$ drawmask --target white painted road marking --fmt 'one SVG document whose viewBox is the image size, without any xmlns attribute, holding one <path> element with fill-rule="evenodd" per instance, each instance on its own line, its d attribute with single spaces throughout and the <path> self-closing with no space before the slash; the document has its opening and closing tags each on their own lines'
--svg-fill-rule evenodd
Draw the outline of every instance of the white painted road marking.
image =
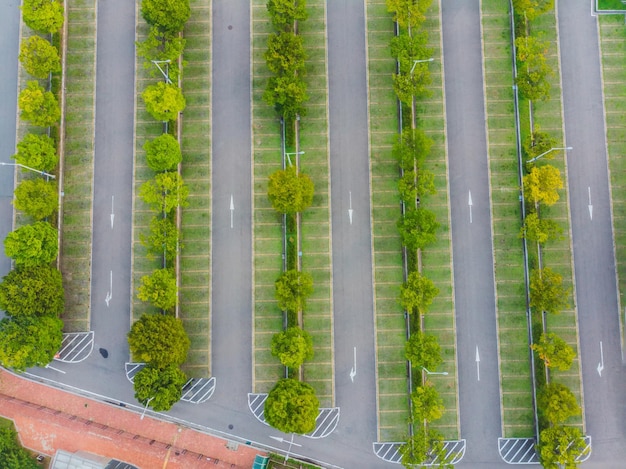
<svg viewBox="0 0 626 469">
<path fill-rule="evenodd" d="M 592 221 L 593 207 L 591 200 L 591 195 L 590 188 L 588 185 L 588 206 L 590 218 Z"/>
<path fill-rule="evenodd" d="M 351 190 L 349 193 L 349 207 L 348 212 L 350 224 L 352 225 L 353 215 L 352 203 L 351 194 Z"/>
<path fill-rule="evenodd" d="M 233 226 L 233 222 L 234 208 L 234 203 L 233 196 L 231 193 L 230 202 L 230 216 L 231 214 L 230 221 L 230 227 L 232 230 Z"/>
<path fill-rule="evenodd" d="M 352 382 L 354 382 L 354 378 L 356 375 L 356 352 L 357 350 L 355 346 L 354 349 L 354 365 L 350 372 L 350 378 Z"/>
<path fill-rule="evenodd" d="M 107 293 L 105 300 L 107 307 L 109 307 L 109 303 L 112 298 L 112 269 L 110 272 L 110 289 Z"/>
<path fill-rule="evenodd" d="M 471 191 L 467 191 L 469 192 L 468 202 L 469 210 L 469 215 L 470 223 L 472 223 L 472 208 L 473 204 L 471 195 Z"/>
<path fill-rule="evenodd" d="M 477 378 L 479 382 L 480 380 L 480 359 L 478 346 L 476 346 L 476 353 L 475 358 L 477 369 Z"/>
<path fill-rule="evenodd" d="M 601 374 L 604 368 L 604 364 L 603 351 L 602 341 L 600 341 L 600 363 L 598 364 L 597 371 L 600 377 L 603 375 Z"/>
<path fill-rule="evenodd" d="M 111 213 L 110 215 L 111 229 L 113 229 L 114 223 L 114 196 L 112 196 L 111 199 Z"/>
</svg>

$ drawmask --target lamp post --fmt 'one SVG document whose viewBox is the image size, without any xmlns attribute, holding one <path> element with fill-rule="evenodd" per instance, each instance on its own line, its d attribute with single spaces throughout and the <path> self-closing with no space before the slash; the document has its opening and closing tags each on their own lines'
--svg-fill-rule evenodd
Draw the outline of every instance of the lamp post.
<svg viewBox="0 0 626 469">
<path fill-rule="evenodd" d="M 153 397 L 150 397 L 147 401 L 143 411 L 141 415 L 140 420 L 143 420 L 145 415 L 145 413 L 150 402 L 150 401 L 154 399 L 154 395 Z"/>
<path fill-rule="evenodd" d="M 428 375 L 442 375 L 447 376 L 448 374 L 448 372 L 432 372 L 425 368 L 426 367 L 421 367 L 424 372 Z"/>
<path fill-rule="evenodd" d="M 19 163 L 14 163 L 0 162 L 0 165 L 5 166 L 16 166 L 35 172 L 40 174 L 46 176 L 46 180 L 49 180 L 49 178 L 55 179 L 55 175 L 47 173 L 48 172 L 41 171 L 30 167 Z"/>
<path fill-rule="evenodd" d="M 430 58 L 428 59 L 414 60 L 413 63 L 413 65 L 410 71 L 410 75 L 412 75 L 417 64 L 417 63 L 432 62 L 434 61 L 434 58 Z"/>
<path fill-rule="evenodd" d="M 554 147 L 556 148 L 552 148 L 545 152 L 527 161 L 526 164 L 530 164 L 544 156 L 553 151 L 561 150 L 565 150 L 568 151 L 573 149 L 573 147 Z"/>
<path fill-rule="evenodd" d="M 304 151 L 300 151 L 298 152 L 285 152 L 285 156 L 287 157 L 290 166 L 293 166 L 290 157 L 290 155 L 302 155 L 306 153 Z"/>
<path fill-rule="evenodd" d="M 172 84 L 172 82 L 170 78 L 169 77 L 169 63 L 172 61 L 169 59 L 165 60 L 151 60 L 152 63 L 156 66 L 163 76 L 167 84 Z M 165 71 L 161 68 L 162 67 L 159 65 L 163 63 L 167 64 L 166 65 L 166 69 Z"/>
</svg>

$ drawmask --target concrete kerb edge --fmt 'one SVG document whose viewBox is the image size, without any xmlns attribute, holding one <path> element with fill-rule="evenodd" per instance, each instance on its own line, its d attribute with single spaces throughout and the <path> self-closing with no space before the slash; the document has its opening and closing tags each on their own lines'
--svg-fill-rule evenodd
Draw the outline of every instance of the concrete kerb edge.
<svg viewBox="0 0 626 469">
<path fill-rule="evenodd" d="M 68 17 L 67 0 L 63 0 L 63 12 L 64 18 L 60 45 L 61 47 L 61 77 L 60 100 L 60 107 L 61 113 L 60 118 L 58 147 L 57 150 L 59 155 L 58 168 L 59 167 L 57 192 L 58 196 L 57 221 L 57 244 L 58 252 L 56 262 L 56 268 L 60 271 L 61 264 L 62 248 L 63 211 L 64 201 L 63 193 L 64 175 L 64 149 L 65 127 L 65 115 L 66 111 L 65 107 L 66 67 L 67 46 L 68 24 Z"/>
<path fill-rule="evenodd" d="M 369 173 L 370 231 L 373 235 L 373 188 L 372 179 L 373 173 L 372 169 L 371 146 L 371 118 L 370 114 L 371 92 L 369 85 L 370 68 L 369 65 L 369 40 L 368 17 L 368 10 L 367 1 L 363 0 L 364 11 L 366 70 L 367 108 L 367 119 L 368 157 Z M 378 343 L 377 312 L 376 291 L 374 278 L 375 276 L 375 263 L 374 236 L 370 237 L 370 248 L 372 255 L 372 284 L 373 316 L 375 365 L 374 369 L 376 396 L 375 402 L 376 406 L 376 441 L 380 441 L 380 402 L 379 398 L 380 392 L 378 366 L 379 361 L 378 356 Z"/>
<path fill-rule="evenodd" d="M 569 241 L 571 275 L 574 305 L 573 305 L 576 328 L 576 343 L 578 354 L 578 377 L 580 385 L 580 405 L 582 410 L 581 417 L 583 434 L 586 434 L 586 424 L 584 402 L 584 388 L 582 376 L 582 361 L 580 357 L 580 335 L 578 315 L 578 308 L 576 302 L 577 293 L 576 284 L 576 279 L 574 263 L 573 237 L 571 219 L 571 202 L 569 186 L 569 173 L 567 152 L 564 153 L 563 160 L 567 177 L 566 194 L 567 214 Z M 561 58 L 558 6 L 559 1 L 557 0 L 554 5 L 554 13 L 556 37 L 556 41 L 558 68 L 559 84 L 561 91 L 560 107 L 562 127 L 563 143 L 567 146 L 565 127 L 564 105 L 562 97 L 562 92 L 563 88 Z M 539 434 L 537 438 L 539 441 Z"/>
<path fill-rule="evenodd" d="M 256 393 L 256 326 L 255 315 L 256 281 L 254 260 L 255 258 L 255 200 L 254 193 L 255 181 L 254 160 L 255 156 L 254 130 L 254 126 L 250 125 L 251 141 L 251 156 L 250 160 L 251 182 L 251 252 L 252 261 L 251 272 L 251 314 L 252 318 L 251 325 L 251 377 L 252 391 Z M 250 110 L 251 124 L 254 118 L 254 109 L 255 109 L 253 88 L 252 83 L 253 74 L 254 54 L 253 40 L 254 36 L 254 9 L 252 5 L 249 10 L 250 46 Z M 213 243 L 211 243 L 211 279 L 212 277 L 212 255 Z M 210 100 L 212 103 L 213 89 L 211 85 L 211 95 Z M 210 121 L 212 117 L 212 106 L 210 106 Z M 213 198 L 211 201 L 211 215 L 213 208 Z M 211 77 L 212 75 L 212 59 L 211 61 Z M 212 4 L 212 0 L 208 1 Z"/>
<path fill-rule="evenodd" d="M 131 206 L 131 235 L 130 274 L 129 303 L 130 307 L 129 316 L 129 327 L 133 326 L 134 310 L 133 296 L 134 286 L 134 257 L 135 245 L 134 241 L 135 237 L 135 221 L 136 171 L 137 167 L 136 162 L 137 116 L 137 104 L 138 98 L 137 87 L 138 83 L 137 74 L 137 66 L 138 58 L 135 54 L 134 68 L 133 75 L 134 75 L 133 96 L 133 132 L 132 169 Z M 139 4 L 140 0 L 135 0 L 135 24 L 139 8 Z M 139 28 L 135 27 L 135 44 L 137 41 Z"/>
<path fill-rule="evenodd" d="M 444 53 L 443 44 L 442 13 L 441 0 L 437 0 L 439 11 L 439 22 L 440 26 L 439 31 L 441 62 L 442 104 L 442 108 L 444 127 L 444 138 L 445 142 L 444 149 L 444 153 L 446 168 L 446 184 L 448 212 L 448 226 L 451 226 L 451 211 L 449 193 L 450 195 L 449 166 L 449 151 L 447 135 L 447 113 L 446 104 L 445 81 Z M 454 263 L 452 249 L 452 240 L 450 235 L 449 247 L 451 280 L 451 300 L 453 307 L 454 314 L 452 315 L 455 341 L 454 353 L 455 371 L 455 378 L 457 417 L 457 434 L 460 439 L 461 436 L 460 411 L 459 405 L 460 401 L 458 381 L 458 348 L 456 318 L 455 288 L 454 279 Z"/>
</svg>

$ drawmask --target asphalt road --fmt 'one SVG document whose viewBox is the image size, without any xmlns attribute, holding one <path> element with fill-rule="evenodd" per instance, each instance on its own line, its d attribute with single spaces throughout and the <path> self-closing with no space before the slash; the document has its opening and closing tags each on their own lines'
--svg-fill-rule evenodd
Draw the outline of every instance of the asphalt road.
<svg viewBox="0 0 626 469">
<path fill-rule="evenodd" d="M 576 288 L 576 301 L 579 323 L 580 345 L 584 391 L 584 404 L 587 434 L 592 437 L 593 454 L 585 467 L 622 468 L 626 459 L 624 444 L 626 438 L 626 405 L 623 397 L 626 386 L 626 374 L 622 359 L 618 297 L 616 279 L 614 241 L 611 215 L 603 98 L 597 20 L 590 15 L 589 2 L 578 0 L 558 3 L 558 17 L 566 145 L 574 147 L 567 155 L 567 164 Z M 603 360 L 604 369 L 597 372 Z"/>
<path fill-rule="evenodd" d="M 456 317 L 461 437 L 467 440 L 467 448 L 463 463 L 473 464 L 502 462 L 497 450 L 497 439 L 501 436 L 501 426 L 493 254 L 491 229 L 490 188 L 486 139 L 483 82 L 480 4 L 478 0 L 447 0 L 442 3 L 442 21 L 449 169 L 449 175 Z M 472 203 L 469 207 L 470 191 Z"/>
<path fill-rule="evenodd" d="M 0 82 L 0 96 L 2 96 L 2 106 L 0 106 L 0 162 L 14 162 L 10 157 L 15 153 L 16 149 L 17 75 L 17 69 L 19 45 L 20 0 L 9 0 L 2 3 L 0 18 L 0 60 L 0 69 L 4 71 L 3 78 Z M 14 186 L 14 167 L 3 165 L 0 169 L 0 239 L 4 240 L 7 234 L 12 231 L 13 209 L 12 203 Z M 11 269 L 11 259 L 5 256 L 3 246 L 0 253 L 0 277 L 5 276 Z M 3 314 L 0 310 L 0 318 Z"/>
<path fill-rule="evenodd" d="M 348 0 L 327 1 L 327 27 L 329 90 L 329 124 L 332 225 L 333 289 L 335 343 L 336 403 L 341 409 L 341 420 L 335 433 L 349 444 L 366 452 L 372 453 L 372 442 L 377 441 L 376 372 L 374 334 L 372 268 L 372 245 L 370 208 L 367 71 L 366 67 L 364 2 Z M 354 350 L 355 346 L 357 359 L 356 376 L 351 381 L 350 372 L 354 364 Z M 353 220 L 349 220 L 350 192 L 352 198 Z"/>
</svg>

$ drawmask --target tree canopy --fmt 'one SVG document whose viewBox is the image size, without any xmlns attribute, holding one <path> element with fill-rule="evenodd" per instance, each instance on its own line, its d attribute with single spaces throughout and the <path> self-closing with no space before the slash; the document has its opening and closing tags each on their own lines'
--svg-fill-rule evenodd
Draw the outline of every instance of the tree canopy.
<svg viewBox="0 0 626 469">
<path fill-rule="evenodd" d="M 13 317 L 39 315 L 59 316 L 64 310 L 64 292 L 61 273 L 55 268 L 48 266 L 38 266 L 36 267 L 18 267 L 12 270 L 5 276 L 0 284 L 0 307 Z"/>
<path fill-rule="evenodd" d="M 268 187 L 268 196 L 274 209 L 280 213 L 291 214 L 303 211 L 312 204 L 314 192 L 314 186 L 310 177 L 302 173 L 297 174 L 295 167 L 291 166 L 283 170 L 277 171 L 269 176 Z"/>
<path fill-rule="evenodd" d="M 161 32 L 171 36 L 183 30 L 185 24 L 189 18 L 191 13 L 189 0 L 142 0 L 141 5 L 141 13 L 146 22 L 156 28 Z"/>
<path fill-rule="evenodd" d="M 44 79 L 48 77 L 49 73 L 53 72 L 57 72 L 61 70 L 61 66 L 60 57 L 57 48 L 47 40 L 35 35 L 22 42 L 20 48 L 19 59 L 27 73 L 37 78 Z"/>
<path fill-rule="evenodd" d="M 432 457 L 437 456 L 439 467 L 449 467 L 446 462 L 446 455 L 443 436 L 437 430 L 424 426 L 420 426 L 407 440 L 404 444 L 399 447 L 399 452 L 401 455 L 401 462 L 404 467 L 411 468 L 429 461 Z"/>
<path fill-rule="evenodd" d="M 18 106 L 21 111 L 21 118 L 35 126 L 47 127 L 52 125 L 59 121 L 61 113 L 59 105 L 55 97 L 51 92 L 47 91 L 36 81 L 29 81 L 25 89 L 20 92 L 18 99 Z"/>
<path fill-rule="evenodd" d="M 516 39 L 515 43 L 518 63 L 518 74 L 516 79 L 516 83 L 522 95 L 527 99 L 534 101 L 540 100 L 545 101 L 549 99 L 549 94 L 551 86 L 548 79 L 553 73 L 547 62 L 546 56 L 548 52 L 549 44 L 533 36 L 524 36 Z"/>
<path fill-rule="evenodd" d="M 544 362 L 547 367 L 565 371 L 570 369 L 576 354 L 573 348 L 555 333 L 542 333 L 538 342 L 532 344 L 532 348 Z"/>
<path fill-rule="evenodd" d="M 165 256 L 166 262 L 169 263 L 174 260 L 179 249 L 182 249 L 183 247 L 180 237 L 180 233 L 173 221 L 169 218 L 165 218 L 161 216 L 154 216 L 150 222 L 150 232 L 149 236 L 140 235 L 141 242 L 147 249 L 151 256 Z"/>
<path fill-rule="evenodd" d="M 557 425 L 544 429 L 540 434 L 539 442 L 537 448 L 541 465 L 546 469 L 574 469 L 578 467 L 577 458 L 585 454 L 589 451 L 582 435 L 581 430 L 577 427 L 561 425 Z"/>
<path fill-rule="evenodd" d="M 296 270 L 289 270 L 282 273 L 275 283 L 275 295 L 280 309 L 295 312 L 306 310 L 306 300 L 313 292 L 313 278 L 308 272 L 300 272 Z"/>
<path fill-rule="evenodd" d="M 406 204 L 410 206 L 414 205 L 417 199 L 429 194 L 435 194 L 434 173 L 427 170 L 422 170 L 417 174 L 411 170 L 405 172 L 403 176 L 399 179 L 398 186 L 401 200 Z"/>
<path fill-rule="evenodd" d="M 44 366 L 51 362 L 61 346 L 63 322 L 59 318 L 48 316 L 24 316 L 16 318 L 4 318 L 0 323 L 0 363 L 4 366 L 21 372 L 28 368 L 35 366 Z"/>
<path fill-rule="evenodd" d="M 186 101 L 181 90 L 176 85 L 159 82 L 149 86 L 143 91 L 142 96 L 147 111 L 158 121 L 172 121 L 176 119 L 179 113 L 183 111 L 186 105 Z"/>
<path fill-rule="evenodd" d="M 147 141 L 143 147 L 146 152 L 146 159 L 148 165 L 154 172 L 173 171 L 182 160 L 182 153 L 177 139 L 169 134 L 165 133 L 151 140 Z"/>
<path fill-rule="evenodd" d="M 557 140 L 547 133 L 542 131 L 539 125 L 535 123 L 534 130 L 523 142 L 524 155 L 529 159 L 545 154 L 542 158 L 547 159 L 552 159 L 557 153 L 557 151 L 549 151 L 558 146 Z"/>
<path fill-rule="evenodd" d="M 304 363 L 304 361 L 309 360 L 313 358 L 313 344 L 311 336 L 308 332 L 298 327 L 288 327 L 285 331 L 275 334 L 272 339 L 271 346 L 271 352 L 273 356 L 277 357 L 284 366 L 291 368 L 297 368 Z"/>
<path fill-rule="evenodd" d="M 25 225 L 14 231 L 10 232 L 4 240 L 5 254 L 13 259 L 16 265 L 28 267 L 49 264 L 57 257 L 58 249 L 58 232 L 53 226 L 46 222 L 41 221 L 30 225 Z"/>
<path fill-rule="evenodd" d="M 278 31 L 289 31 L 294 29 L 294 23 L 297 21 L 303 21 L 307 19 L 306 4 L 306 0 L 268 0 L 267 7 L 273 26 Z"/>
<path fill-rule="evenodd" d="M 413 171 L 421 166 L 425 159 L 430 153 L 433 142 L 433 140 L 427 136 L 423 130 L 419 129 L 415 129 L 407 131 L 403 131 L 401 135 L 396 142 L 393 147 L 392 153 L 398 162 L 399 166 L 405 171 Z"/>
<path fill-rule="evenodd" d="M 22 7 L 22 18 L 25 24 L 32 29 L 39 32 L 48 34 L 55 33 L 60 29 L 64 21 L 64 12 L 62 2 L 55 0 L 23 0 Z"/>
<path fill-rule="evenodd" d="M 181 399 L 182 395 L 182 389 L 187 380 L 185 373 L 178 368 L 176 364 L 170 364 L 161 369 L 150 365 L 146 366 L 136 373 L 133 381 L 135 393 L 135 397 L 144 407 L 147 403 L 154 411 L 165 411 L 170 410 L 173 405 Z"/>
<path fill-rule="evenodd" d="M 386 0 L 386 3 L 388 12 L 394 14 L 393 20 L 402 28 L 409 28 L 416 29 L 420 27 L 425 20 L 425 13 L 431 5 L 432 0 L 422 0 L 418 1 L 408 0 Z"/>
<path fill-rule="evenodd" d="M 164 268 L 155 270 L 152 274 L 141 277 L 141 284 L 138 290 L 138 298 L 149 303 L 158 308 L 167 311 L 172 311 L 176 305 L 177 301 L 177 288 L 175 276 L 171 269 Z"/>
<path fill-rule="evenodd" d="M 540 244 L 544 244 L 550 240 L 557 239 L 562 235 L 563 229 L 556 221 L 546 218 L 540 218 L 536 212 L 531 212 L 525 217 L 523 225 L 520 232 L 520 237 L 524 237 L 529 241 L 536 242 Z"/>
<path fill-rule="evenodd" d="M 37 469 L 41 467 L 26 449 L 21 446 L 17 437 L 17 434 L 12 427 L 0 427 L 0 466 L 4 469 Z"/>
<path fill-rule="evenodd" d="M 309 384 L 288 378 L 279 380 L 269 393 L 264 405 L 264 415 L 267 423 L 273 427 L 285 433 L 305 434 L 314 430 L 319 412 L 319 403 L 314 390 Z"/>
<path fill-rule="evenodd" d="M 530 171 L 523 179 L 523 187 L 526 199 L 536 204 L 543 203 L 549 206 L 555 204 L 559 199 L 558 190 L 563 189 L 563 183 L 559 169 L 551 165 L 546 165 L 539 167 L 533 166 Z"/>
<path fill-rule="evenodd" d="M 128 335 L 128 343 L 134 360 L 147 363 L 158 368 L 164 368 L 168 365 L 173 364 L 180 365 L 185 361 L 190 344 L 190 341 L 185 331 L 181 320 L 170 315 L 154 314 L 143 314 L 140 319 L 133 324 Z"/>
<path fill-rule="evenodd" d="M 291 32 L 283 32 L 276 34 L 271 34 L 268 38 L 268 48 L 264 55 L 269 70 L 278 75 L 293 75 L 297 73 L 301 77 L 305 70 L 305 66 L 306 54 L 303 45 L 302 37 Z"/>
<path fill-rule="evenodd" d="M 58 187 L 55 181 L 48 182 L 40 178 L 36 179 L 22 180 L 16 188 L 14 194 L 14 205 L 16 209 L 22 211 L 36 220 L 41 220 L 50 216 L 58 210 Z"/>
<path fill-rule="evenodd" d="M 51 171 L 58 165 L 58 156 L 56 150 L 55 143 L 53 139 L 46 135 L 39 135 L 28 132 L 17 145 L 17 152 L 13 157 L 17 163 L 42 171 Z"/>
<path fill-rule="evenodd" d="M 566 422 L 569 418 L 581 415 L 581 409 L 574 394 L 567 386 L 557 382 L 552 382 L 547 385 L 538 393 L 537 400 L 538 413 L 543 420 L 544 418 L 544 424 L 558 425 Z"/>
<path fill-rule="evenodd" d="M 436 241 L 436 232 L 440 225 L 437 221 L 434 212 L 424 208 L 409 208 L 398 222 L 398 227 L 401 237 L 403 245 L 410 250 L 422 249 Z"/>
<path fill-rule="evenodd" d="M 435 336 L 426 334 L 419 330 L 411 335 L 405 346 L 405 357 L 411 362 L 411 366 L 415 368 L 425 368 L 430 371 L 436 371 L 437 367 L 442 363 L 441 351 L 440 346 Z"/>
<path fill-rule="evenodd" d="M 530 284 L 530 306 L 535 308 L 540 311 L 544 311 L 548 313 L 557 314 L 569 306 L 569 298 L 571 291 L 563 286 L 562 276 L 547 267 L 540 269 L 533 269 L 531 273 Z"/>
<path fill-rule="evenodd" d="M 432 422 L 439 419 L 443 416 L 445 409 L 442 399 L 436 389 L 431 383 L 427 382 L 424 386 L 417 386 L 411 395 L 413 418 L 414 422 L 420 424 L 425 421 Z"/>
<path fill-rule="evenodd" d="M 525 16 L 530 21 L 532 21 L 540 15 L 550 11 L 554 5 L 554 0 L 513 0 L 513 5 L 516 15 Z"/>
<path fill-rule="evenodd" d="M 157 27 L 151 27 L 147 37 L 142 42 L 136 42 L 136 52 L 138 57 L 144 58 L 143 68 L 148 69 L 152 77 L 163 78 L 162 74 L 152 62 L 153 60 L 164 62 L 169 60 L 169 63 L 160 63 L 161 69 L 166 72 L 171 81 L 176 82 L 179 76 L 180 72 L 178 65 L 178 59 L 182 54 L 186 43 L 185 39 L 177 35 L 172 36 L 162 32 Z"/>
<path fill-rule="evenodd" d="M 309 98 L 306 91 L 306 83 L 299 75 L 283 75 L 281 76 L 273 76 L 269 78 L 263 95 L 263 99 L 268 105 L 273 106 L 278 114 L 288 120 L 294 119 L 297 115 L 301 116 L 305 114 L 304 104 Z"/>
<path fill-rule="evenodd" d="M 431 280 L 417 271 L 413 271 L 409 275 L 406 283 L 401 286 L 400 304 L 410 314 L 416 313 L 422 315 L 426 313 L 433 300 L 439 293 L 438 289 Z"/>
<path fill-rule="evenodd" d="M 189 191 L 188 187 L 184 183 L 178 172 L 174 171 L 158 173 L 154 179 L 147 181 L 140 187 L 139 194 L 145 203 L 149 205 L 155 210 L 161 213 L 169 213 L 178 206 L 185 207 Z"/>
</svg>

